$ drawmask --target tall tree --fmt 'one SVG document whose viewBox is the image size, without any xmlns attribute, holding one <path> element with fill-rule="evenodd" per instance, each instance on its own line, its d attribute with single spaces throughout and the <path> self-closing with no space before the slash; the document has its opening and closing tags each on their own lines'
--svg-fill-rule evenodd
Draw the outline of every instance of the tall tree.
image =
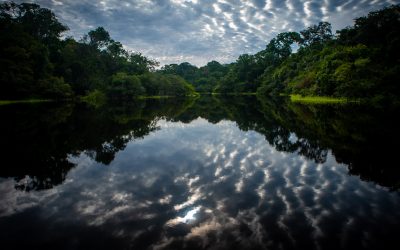
<svg viewBox="0 0 400 250">
<path fill-rule="evenodd" d="M 108 32 L 102 27 L 99 27 L 94 30 L 89 31 L 87 35 L 84 36 L 83 40 L 89 44 L 90 45 L 96 48 L 101 50 L 106 48 L 111 42 L 111 38 Z"/>
<path fill-rule="evenodd" d="M 327 22 L 320 22 L 316 25 L 313 25 L 302 31 L 300 31 L 301 36 L 300 43 L 303 46 L 309 46 L 319 44 L 332 40 L 333 36 L 331 29 L 332 29 L 331 24 Z"/>
</svg>

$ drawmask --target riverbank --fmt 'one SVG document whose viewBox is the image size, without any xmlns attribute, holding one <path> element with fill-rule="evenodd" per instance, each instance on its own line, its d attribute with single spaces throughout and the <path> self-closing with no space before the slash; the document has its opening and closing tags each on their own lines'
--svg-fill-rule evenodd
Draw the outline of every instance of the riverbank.
<svg viewBox="0 0 400 250">
<path fill-rule="evenodd" d="M 0 100 L 0 106 L 3 105 L 17 104 L 22 103 L 40 103 L 47 102 L 51 102 L 54 100 L 46 99 L 28 99 L 26 100 Z"/>
<path fill-rule="evenodd" d="M 302 103 L 309 104 L 336 104 L 355 103 L 359 103 L 360 101 L 356 99 L 352 99 L 344 98 L 345 97 L 338 98 L 322 96 L 305 96 L 297 95 L 291 94 L 293 95 L 289 95 L 292 102 Z"/>
</svg>

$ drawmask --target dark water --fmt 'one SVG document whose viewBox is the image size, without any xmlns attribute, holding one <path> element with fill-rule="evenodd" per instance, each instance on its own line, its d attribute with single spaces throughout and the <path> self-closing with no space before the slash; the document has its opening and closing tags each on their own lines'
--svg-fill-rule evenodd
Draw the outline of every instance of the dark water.
<svg viewBox="0 0 400 250">
<path fill-rule="evenodd" d="M 228 98 L 203 97 L 196 100 L 183 100 L 173 99 L 140 101 L 128 104 L 111 105 L 97 109 L 78 104 L 39 104 L 0 106 L 0 143 L 1 147 L 0 188 L 0 249 L 265 249 L 398 249 L 398 237 L 400 230 L 400 203 L 399 134 L 398 109 L 361 106 L 307 106 L 289 103 L 283 100 L 258 100 L 254 97 Z"/>
</svg>

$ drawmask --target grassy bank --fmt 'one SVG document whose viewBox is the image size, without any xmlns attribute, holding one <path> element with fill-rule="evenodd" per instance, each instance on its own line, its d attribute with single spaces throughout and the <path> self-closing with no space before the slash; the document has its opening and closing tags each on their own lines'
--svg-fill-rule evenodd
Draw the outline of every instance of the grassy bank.
<svg viewBox="0 0 400 250">
<path fill-rule="evenodd" d="M 308 96 L 294 95 L 290 95 L 290 100 L 293 102 L 303 103 L 310 104 L 341 104 L 348 103 L 353 102 L 351 103 L 360 102 L 357 100 L 353 100 L 345 98 L 339 98 L 320 96 Z"/>
<path fill-rule="evenodd" d="M 172 98 L 176 96 L 169 96 L 165 95 L 167 96 L 139 96 L 135 99 L 143 100 L 144 99 L 161 99 Z"/>
<path fill-rule="evenodd" d="M 198 93 L 193 93 L 195 94 L 179 96 L 169 95 L 156 95 L 150 96 L 142 95 L 135 98 L 136 99 L 140 99 L 138 100 L 145 99 L 158 99 L 175 98 L 189 98 L 198 97 L 201 95 Z"/>
<path fill-rule="evenodd" d="M 212 92 L 211 95 L 218 95 L 233 96 L 255 96 L 256 94 L 256 92 L 247 92 L 233 93 L 235 92 L 228 93 Z"/>
<path fill-rule="evenodd" d="M 50 102 L 54 100 L 46 99 L 29 99 L 27 100 L 0 100 L 0 105 L 8 105 L 12 104 L 27 103 L 35 103 Z"/>
</svg>

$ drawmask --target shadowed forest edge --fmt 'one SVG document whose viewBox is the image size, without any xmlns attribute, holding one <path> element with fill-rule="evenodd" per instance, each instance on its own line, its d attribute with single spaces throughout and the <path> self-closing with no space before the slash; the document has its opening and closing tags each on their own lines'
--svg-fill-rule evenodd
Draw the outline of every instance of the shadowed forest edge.
<svg viewBox="0 0 400 250">
<path fill-rule="evenodd" d="M 262 97 L 296 94 L 303 96 L 319 96 L 355 99 L 398 104 L 400 91 L 398 84 L 400 73 L 399 53 L 400 43 L 400 5 L 394 5 L 356 19 L 354 25 L 333 33 L 329 23 L 323 22 L 309 27 L 299 32 L 284 32 L 279 34 L 268 43 L 265 49 L 253 55 L 243 54 L 233 63 L 223 65 L 213 60 L 201 68 L 187 63 L 165 65 L 158 70 L 159 63 L 139 53 L 125 50 L 120 42 L 113 40 L 105 29 L 100 27 L 90 31 L 78 41 L 71 37 L 62 36 L 69 28 L 60 22 L 51 10 L 29 3 L 18 4 L 11 2 L 0 3 L 0 99 L 5 100 L 38 99 L 82 99 L 88 102 L 97 104 L 110 100 L 129 100 L 142 96 L 194 96 L 200 93 L 216 93 L 224 95 L 248 93 L 255 93 Z"/>
</svg>

